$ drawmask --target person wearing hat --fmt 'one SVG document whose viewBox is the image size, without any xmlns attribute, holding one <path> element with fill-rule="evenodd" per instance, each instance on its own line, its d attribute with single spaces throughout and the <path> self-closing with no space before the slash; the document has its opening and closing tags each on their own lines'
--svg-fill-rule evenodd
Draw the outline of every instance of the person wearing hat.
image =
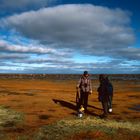
<svg viewBox="0 0 140 140">
<path fill-rule="evenodd" d="M 101 103 L 102 103 L 103 111 L 103 115 L 102 113 L 101 118 L 106 118 L 108 116 L 108 112 L 109 106 L 108 107 L 109 99 L 108 87 L 107 89 L 108 86 L 108 83 L 106 75 L 102 74 L 99 75 L 99 80 L 100 84 L 97 90 L 98 92 L 98 98 Z"/>
<path fill-rule="evenodd" d="M 91 81 L 89 76 L 88 71 L 84 71 L 84 72 L 79 81 L 78 82 L 77 86 L 76 87 L 78 91 L 80 88 L 80 96 L 78 105 L 78 109 L 80 109 L 81 106 L 83 106 L 85 110 L 86 113 L 87 109 L 88 103 L 88 98 L 89 94 L 93 93 L 92 92 L 92 88 Z"/>
</svg>

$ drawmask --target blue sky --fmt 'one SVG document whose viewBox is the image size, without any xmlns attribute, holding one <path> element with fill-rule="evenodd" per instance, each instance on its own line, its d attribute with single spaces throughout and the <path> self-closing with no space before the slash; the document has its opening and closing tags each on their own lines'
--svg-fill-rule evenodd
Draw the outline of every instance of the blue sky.
<svg viewBox="0 0 140 140">
<path fill-rule="evenodd" d="M 115 73 L 140 73 L 140 20 L 139 16 L 140 10 L 140 4 L 139 0 L 130 1 L 126 0 L 39 0 L 0 0 L 0 69 L 0 73 L 82 73 L 85 69 L 94 74 L 105 73 L 117 74 Z"/>
</svg>

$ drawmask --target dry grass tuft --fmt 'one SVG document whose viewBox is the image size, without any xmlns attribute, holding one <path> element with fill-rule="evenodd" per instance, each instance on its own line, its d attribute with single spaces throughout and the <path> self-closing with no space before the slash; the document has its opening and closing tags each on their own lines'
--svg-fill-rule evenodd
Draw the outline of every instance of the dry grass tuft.
<svg viewBox="0 0 140 140">
<path fill-rule="evenodd" d="M 98 131 L 112 138 L 121 130 L 121 132 L 126 132 L 126 133 L 124 133 L 119 137 L 123 139 L 123 134 L 125 134 L 125 136 L 127 132 L 128 136 L 129 134 L 133 136 L 134 135 L 138 136 L 139 139 L 140 137 L 140 123 L 135 124 L 137 123 L 125 122 L 118 122 L 114 120 L 105 120 L 94 117 L 85 117 L 81 119 L 75 118 L 70 118 L 59 121 L 57 123 L 50 125 L 45 126 L 41 128 L 39 132 L 35 135 L 34 139 L 37 140 L 47 139 L 50 140 L 61 140 L 70 138 L 70 136 L 82 133 L 83 132 L 85 133 L 90 131 L 91 132 L 98 132 Z"/>
<path fill-rule="evenodd" d="M 21 122 L 23 119 L 23 114 L 16 112 L 10 109 L 6 108 L 2 106 L 0 106 L 0 127 L 11 127 L 16 126 L 16 124 Z"/>
</svg>

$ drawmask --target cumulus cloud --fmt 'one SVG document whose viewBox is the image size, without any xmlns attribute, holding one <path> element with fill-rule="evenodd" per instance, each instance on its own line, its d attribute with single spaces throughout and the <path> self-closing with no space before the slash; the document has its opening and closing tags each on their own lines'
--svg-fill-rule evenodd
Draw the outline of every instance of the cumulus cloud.
<svg viewBox="0 0 140 140">
<path fill-rule="evenodd" d="M 0 40 L 0 51 L 3 52 L 19 53 L 26 53 L 41 54 L 47 54 L 61 57 L 62 55 L 62 57 L 65 56 L 70 57 L 70 52 L 71 51 L 67 50 L 64 52 L 60 52 L 55 49 L 51 48 L 47 47 L 49 48 L 42 46 L 44 45 L 37 44 L 33 45 L 35 44 L 29 44 L 26 46 L 13 44 L 9 44 L 8 42 L 4 40 Z"/>
<path fill-rule="evenodd" d="M 1 23 L 9 27 L 14 29 L 19 32 L 23 35 L 30 38 L 38 40 L 44 44 L 55 44 L 54 46 L 58 48 L 70 48 L 75 50 L 84 54 L 101 56 L 101 55 L 113 57 L 118 56 L 129 58 L 135 58 L 127 54 L 131 53 L 129 48 L 129 51 L 125 51 L 125 55 L 119 52 L 125 50 L 135 42 L 135 36 L 131 27 L 129 26 L 130 22 L 130 13 L 126 11 L 119 9 L 110 9 L 105 7 L 90 5 L 91 4 L 83 5 L 75 5 L 62 5 L 54 7 L 44 8 L 37 11 L 26 12 L 19 15 L 15 15 L 2 20 Z"/>
<path fill-rule="evenodd" d="M 71 69 L 71 68 L 80 70 L 81 68 L 81 70 L 86 69 L 90 70 L 97 69 L 95 70 L 102 69 L 110 69 L 111 72 L 112 69 L 116 69 L 115 71 L 116 73 L 116 70 L 120 69 L 124 69 L 129 68 L 127 69 L 134 68 L 136 67 L 135 66 L 137 66 L 136 68 L 138 68 L 140 69 L 140 64 L 138 64 L 136 65 L 136 62 L 134 67 L 134 65 L 133 61 L 132 63 L 129 63 L 129 61 L 123 61 L 120 59 L 115 59 L 108 62 L 85 62 L 87 63 L 83 62 L 76 62 L 73 60 L 67 59 L 69 60 L 65 60 L 54 58 L 50 58 L 50 57 L 48 58 L 42 58 L 26 59 L 23 63 L 22 60 L 15 60 L 12 62 L 17 63 L 21 63 L 21 62 L 26 65 L 34 66 L 35 63 L 38 67 L 42 66 L 47 67 L 52 67 L 56 69 L 57 68 L 67 68 Z"/>
<path fill-rule="evenodd" d="M 46 72 L 53 73 L 71 73 L 75 73 L 80 72 L 86 69 L 94 73 L 100 73 L 104 72 L 113 73 L 137 73 L 140 69 L 139 65 L 133 65 L 139 62 L 140 56 L 140 49 L 132 47 L 135 41 L 135 36 L 133 30 L 130 26 L 130 13 L 126 11 L 119 9 L 110 9 L 105 7 L 99 6 L 89 5 L 91 4 L 82 5 L 62 5 L 54 7 L 45 8 L 35 11 L 26 12 L 19 14 L 7 17 L 0 20 L 1 25 L 0 26 L 2 28 L 6 28 L 13 29 L 21 35 L 29 39 L 35 40 L 39 43 L 34 44 L 30 43 L 26 45 L 27 44 L 20 44 L 20 40 L 18 44 L 12 44 L 4 40 L 0 39 L 0 51 L 3 53 L 8 53 L 12 54 L 7 57 L 10 60 L 11 64 L 7 64 L 7 67 L 10 67 L 10 65 L 15 64 L 17 69 L 23 70 L 20 72 L 38 73 L 42 73 Z M 81 63 L 76 62 L 76 59 L 71 57 L 77 54 L 80 54 L 88 56 L 101 56 L 106 57 L 111 60 L 104 62 L 91 63 L 92 61 L 91 59 L 89 63 L 84 63 L 81 59 Z M 28 53 L 30 57 L 28 57 L 23 60 L 25 53 Z M 6 58 L 4 55 L 0 57 L 1 60 Z M 32 58 L 32 53 L 38 55 Z M 135 62 L 131 64 L 130 60 Z M 14 53 L 20 53 L 17 55 Z M 15 70 L 14 66 L 12 70 Z M 17 56 L 20 54 L 21 57 Z"/>
<path fill-rule="evenodd" d="M 125 48 L 118 50 L 118 54 L 112 53 L 115 55 L 121 56 L 119 57 L 122 58 L 123 58 L 123 56 L 126 58 L 128 58 L 128 60 L 138 60 L 139 62 L 140 58 L 140 48 L 128 47 L 129 48 Z"/>
<path fill-rule="evenodd" d="M 140 67 L 140 65 L 135 66 L 131 65 L 125 65 L 127 66 L 121 65 L 121 64 L 119 60 L 114 60 L 108 63 L 100 63 L 102 64 L 96 63 L 76 63 L 73 61 L 59 61 L 52 59 L 48 59 L 44 60 L 38 59 L 40 60 L 30 60 L 27 62 L 26 60 L 25 64 L 22 64 L 22 66 L 20 66 L 17 64 L 21 62 L 19 61 L 13 63 L 17 65 L 18 69 L 22 69 L 23 70 L 18 72 L 23 73 L 81 73 L 84 71 L 82 70 L 87 70 L 91 73 L 126 73 L 139 73 Z M 38 65 L 33 65 L 36 64 Z M 15 72 L 17 72 L 16 70 Z"/>
<path fill-rule="evenodd" d="M 1 52 L 0 57 L 0 61 L 6 59 L 4 60 L 8 60 L 11 59 L 9 60 L 14 59 L 23 59 L 21 60 L 26 59 L 30 57 L 27 55 L 14 54 L 10 54 L 4 53 L 2 54 Z"/>
</svg>

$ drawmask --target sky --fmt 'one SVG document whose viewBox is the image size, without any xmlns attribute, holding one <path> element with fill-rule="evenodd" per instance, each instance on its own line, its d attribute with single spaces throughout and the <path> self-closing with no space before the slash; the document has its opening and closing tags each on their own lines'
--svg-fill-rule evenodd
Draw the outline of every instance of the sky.
<svg viewBox="0 0 140 140">
<path fill-rule="evenodd" d="M 139 15 L 140 11 L 140 0 L 17 0 L 0 0 L 0 73 L 40 73 L 79 74 L 86 70 L 93 74 L 107 73 L 108 74 L 140 74 L 140 19 Z"/>
</svg>

